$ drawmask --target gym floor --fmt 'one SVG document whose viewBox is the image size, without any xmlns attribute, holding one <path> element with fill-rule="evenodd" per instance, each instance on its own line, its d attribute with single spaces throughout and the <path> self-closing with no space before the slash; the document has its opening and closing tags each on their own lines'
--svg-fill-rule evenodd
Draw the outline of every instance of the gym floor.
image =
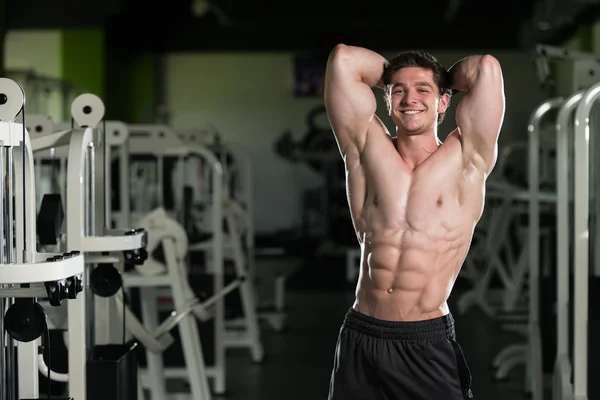
<svg viewBox="0 0 600 400">
<path fill-rule="evenodd" d="M 335 345 L 341 322 L 353 299 L 353 288 L 348 287 L 340 288 L 339 279 L 336 289 L 317 287 L 309 282 L 308 276 L 315 276 L 304 270 L 304 284 L 291 284 L 287 294 L 287 301 L 289 312 L 286 332 L 277 335 L 265 325 L 262 332 L 267 357 L 262 364 L 253 364 L 246 351 L 229 351 L 227 379 L 228 391 L 225 397 L 232 400 L 284 399 L 289 400 L 326 399 Z M 497 382 L 493 380 L 492 360 L 502 347 L 518 340 L 517 336 L 502 331 L 498 325 L 477 309 L 473 309 L 461 317 L 454 312 L 457 328 L 457 339 L 462 347 L 472 372 L 473 380 L 472 390 L 476 399 L 497 400 L 520 400 L 528 398 L 524 392 L 524 370 L 522 366 L 515 368 L 507 381 Z M 455 310 L 454 301 L 460 293 L 458 286 L 450 301 L 451 310 Z M 190 396 L 180 395 L 171 399 L 186 399 Z M 320 286 L 329 286 L 321 279 Z"/>
</svg>

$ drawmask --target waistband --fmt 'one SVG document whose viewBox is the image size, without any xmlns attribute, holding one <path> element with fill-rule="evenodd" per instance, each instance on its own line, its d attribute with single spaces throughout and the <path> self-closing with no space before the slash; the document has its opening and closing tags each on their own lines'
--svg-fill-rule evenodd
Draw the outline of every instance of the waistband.
<svg viewBox="0 0 600 400">
<path fill-rule="evenodd" d="M 361 313 L 351 308 L 348 312 L 345 317 L 343 326 L 351 330 L 370 336 L 383 339 L 407 341 L 450 338 L 454 340 L 455 336 L 454 319 L 450 313 L 444 316 L 428 320 L 403 322 L 381 320 Z"/>
</svg>

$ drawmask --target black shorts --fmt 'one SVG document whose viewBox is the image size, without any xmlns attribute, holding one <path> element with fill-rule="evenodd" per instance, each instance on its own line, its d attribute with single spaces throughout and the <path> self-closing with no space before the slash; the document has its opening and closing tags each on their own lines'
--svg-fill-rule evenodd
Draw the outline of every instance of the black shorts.
<svg viewBox="0 0 600 400">
<path fill-rule="evenodd" d="M 454 321 L 450 314 L 442 317 L 424 321 L 412 322 L 399 322 L 385 321 L 370 317 L 351 309 L 346 316 L 337 343 L 328 400 L 453 400 L 474 399 L 470 389 L 471 375 L 460 346 L 455 341 Z"/>
</svg>

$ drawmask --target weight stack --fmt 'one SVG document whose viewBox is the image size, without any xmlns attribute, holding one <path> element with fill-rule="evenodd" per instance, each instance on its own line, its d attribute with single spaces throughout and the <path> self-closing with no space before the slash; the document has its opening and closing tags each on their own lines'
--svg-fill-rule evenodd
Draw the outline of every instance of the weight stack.
<svg viewBox="0 0 600 400">
<path fill-rule="evenodd" d="M 137 398 L 138 384 L 138 347 L 137 343 L 132 341 L 125 344 L 98 345 L 94 347 L 94 355 L 93 359 L 87 361 L 86 381 L 87 389 L 87 400 L 129 400 Z"/>
</svg>

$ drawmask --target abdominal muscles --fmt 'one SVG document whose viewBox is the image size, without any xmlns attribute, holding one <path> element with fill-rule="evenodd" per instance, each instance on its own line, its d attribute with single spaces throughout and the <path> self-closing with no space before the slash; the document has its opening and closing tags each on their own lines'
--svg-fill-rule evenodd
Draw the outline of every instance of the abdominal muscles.
<svg viewBox="0 0 600 400">
<path fill-rule="evenodd" d="M 430 232 L 408 229 L 379 230 L 365 234 L 362 266 L 357 291 L 357 300 L 354 306 L 358 311 L 379 319 L 402 321 L 421 320 L 439 317 L 448 313 L 447 300 L 469 247 L 472 233 L 458 230 Z"/>
</svg>

